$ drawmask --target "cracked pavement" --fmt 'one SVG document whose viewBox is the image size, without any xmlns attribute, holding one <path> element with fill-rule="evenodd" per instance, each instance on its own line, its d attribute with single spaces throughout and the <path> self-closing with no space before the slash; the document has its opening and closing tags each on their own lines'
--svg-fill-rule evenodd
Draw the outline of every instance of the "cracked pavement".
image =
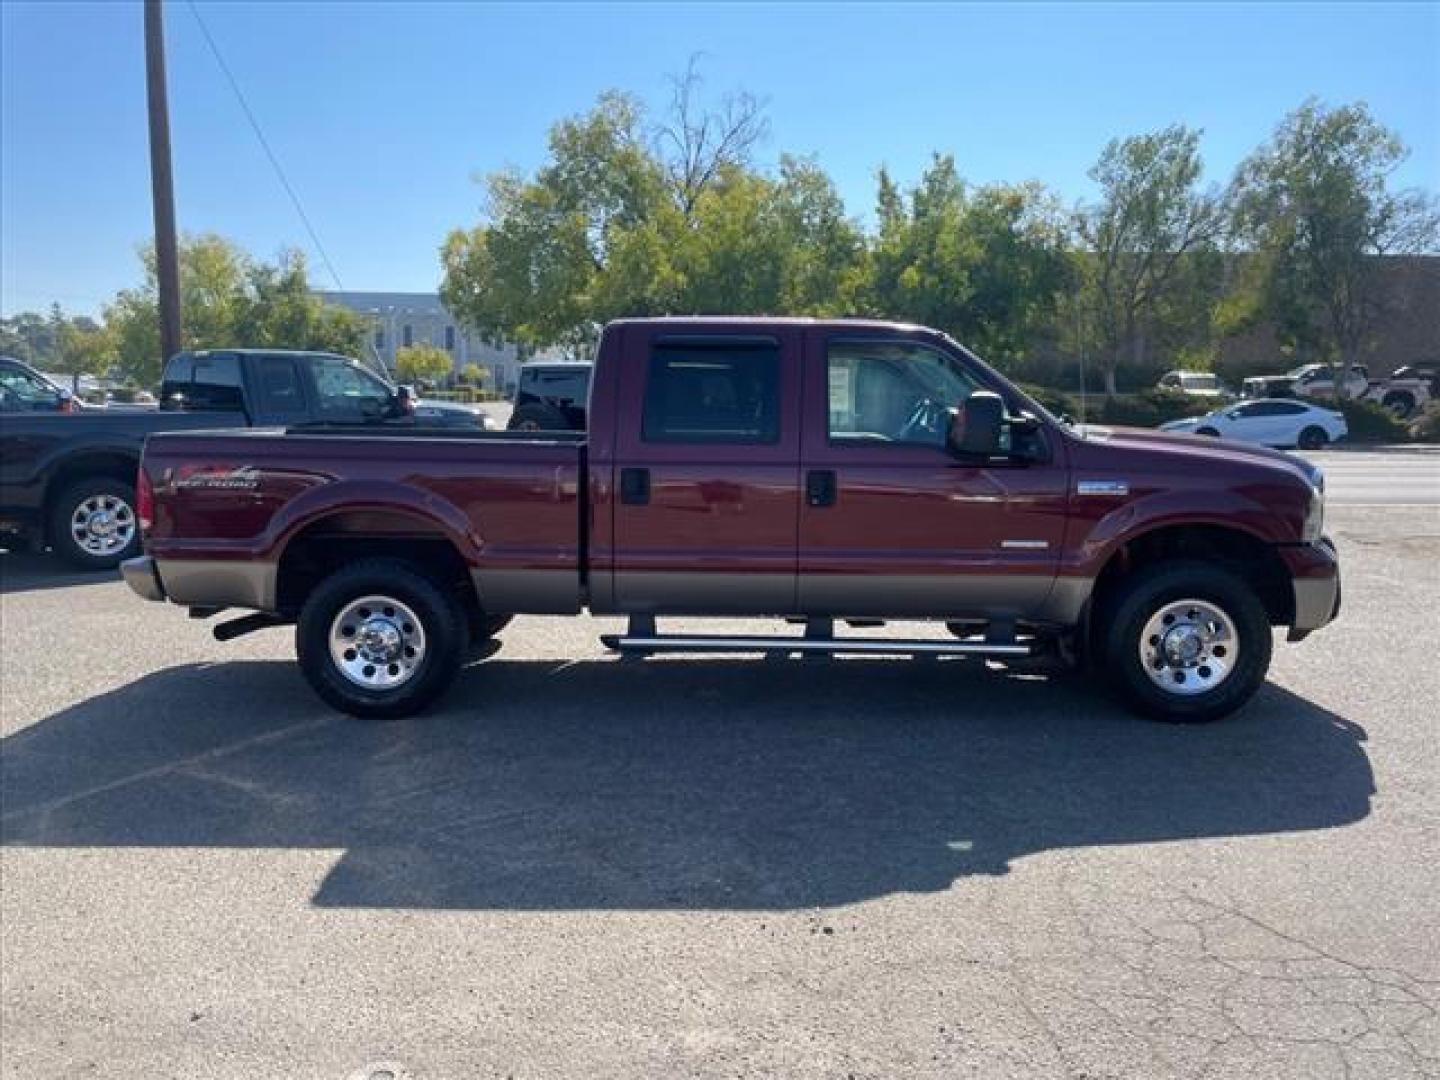
<svg viewBox="0 0 1440 1080">
<path fill-rule="evenodd" d="M 1440 509 L 1335 507 L 1329 517 L 1346 570 L 1342 620 L 1298 646 L 1278 644 L 1270 685 L 1239 715 L 1214 727 L 1173 728 L 1132 719 L 1086 683 L 1048 669 L 887 661 L 610 660 L 595 640 L 610 621 L 519 619 L 433 717 L 390 725 L 344 721 L 317 705 L 292 666 L 289 633 L 274 629 L 221 646 L 179 609 L 142 604 L 118 583 L 81 578 L 31 556 L 0 555 L 0 766 L 0 1075 L 246 1077 L 712 1076 L 1157 1078 L 1394 1078 L 1440 1076 L 1440 678 L 1434 660 L 1440 573 Z"/>
</svg>

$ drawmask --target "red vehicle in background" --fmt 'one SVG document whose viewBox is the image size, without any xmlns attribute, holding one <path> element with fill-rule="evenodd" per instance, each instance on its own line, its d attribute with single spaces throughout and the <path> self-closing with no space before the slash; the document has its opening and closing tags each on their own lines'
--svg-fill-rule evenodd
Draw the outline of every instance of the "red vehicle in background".
<svg viewBox="0 0 1440 1080">
<path fill-rule="evenodd" d="M 1331 621 L 1339 607 L 1336 551 L 1322 535 L 1323 493 L 1319 470 L 1284 453 L 1192 436 L 1074 427 L 1057 419 L 946 335 L 919 327 L 867 321 L 735 318 L 623 320 L 605 328 L 594 364 L 586 434 L 335 428 L 160 434 L 148 440 L 139 476 L 146 555 L 123 564 L 126 580 L 147 600 L 169 599 L 203 616 L 234 607 L 254 612 L 215 628 L 222 639 L 260 627 L 294 622 L 298 659 L 311 685 L 331 706 L 359 716 L 400 716 L 422 709 L 448 686 L 471 645 L 496 633 L 512 615 L 624 614 L 631 629 L 605 641 L 619 651 L 968 655 L 1013 659 L 1051 649 L 1101 671 L 1140 712 L 1172 720 L 1210 721 L 1242 705 L 1265 680 L 1275 625 L 1300 638 Z M 667 616 L 779 616 L 806 621 L 804 637 L 661 634 L 655 620 Z M 933 620 L 941 634 L 916 638 L 834 635 L 836 621 Z"/>
</svg>

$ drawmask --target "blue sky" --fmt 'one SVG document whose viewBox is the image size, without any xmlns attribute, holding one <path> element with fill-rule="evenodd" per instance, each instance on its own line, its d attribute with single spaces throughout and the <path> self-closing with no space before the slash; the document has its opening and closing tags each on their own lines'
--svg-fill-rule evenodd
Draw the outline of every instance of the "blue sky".
<svg viewBox="0 0 1440 1080">
<path fill-rule="evenodd" d="M 767 99 L 772 132 L 763 154 L 813 153 L 836 180 L 852 214 L 869 215 L 878 165 L 913 181 L 935 149 L 952 153 L 972 181 L 1044 179 L 1070 201 L 1090 194 L 1086 171 L 1107 139 L 1181 121 L 1204 128 L 1208 175 L 1218 181 L 1308 94 L 1333 102 L 1364 99 L 1414 150 L 1400 182 L 1440 190 L 1440 4 L 1161 5 L 529 5 L 203 2 L 201 11 L 349 289 L 427 290 L 439 283 L 438 248 L 449 228 L 477 222 L 483 195 L 474 177 L 502 166 L 534 167 L 544 157 L 546 129 L 556 118 L 585 110 L 604 88 L 620 87 L 662 103 L 667 77 L 699 51 L 712 92 L 742 87 Z M 139 276 L 135 248 L 151 234 L 140 2 L 77 4 L 1 1 L 0 306 L 7 314 L 59 300 L 68 310 L 91 311 Z M 171 2 L 166 13 L 178 218 L 184 230 L 220 232 L 260 256 L 311 244 L 209 51 L 187 2 Z M 312 250 L 312 280 L 332 286 Z"/>
</svg>

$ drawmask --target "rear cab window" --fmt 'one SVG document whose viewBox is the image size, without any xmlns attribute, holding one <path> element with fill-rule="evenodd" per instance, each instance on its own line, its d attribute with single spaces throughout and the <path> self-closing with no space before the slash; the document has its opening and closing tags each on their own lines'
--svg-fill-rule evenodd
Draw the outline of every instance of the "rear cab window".
<svg viewBox="0 0 1440 1080">
<path fill-rule="evenodd" d="M 780 350 L 777 343 L 710 343 L 655 344 L 649 357 L 643 407 L 642 440 L 647 443 L 775 444 L 780 439 Z"/>
<path fill-rule="evenodd" d="M 278 422 L 306 417 L 309 411 L 303 383 L 294 357 L 271 355 L 256 357 L 251 366 L 251 382 L 253 409 L 258 419 L 265 421 L 273 420 Z"/>
</svg>

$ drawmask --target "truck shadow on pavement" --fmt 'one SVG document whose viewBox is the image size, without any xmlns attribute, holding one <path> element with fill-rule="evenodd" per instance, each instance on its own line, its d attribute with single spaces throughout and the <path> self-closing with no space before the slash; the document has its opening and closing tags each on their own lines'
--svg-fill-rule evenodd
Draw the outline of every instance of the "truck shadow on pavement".
<svg viewBox="0 0 1440 1080">
<path fill-rule="evenodd" d="M 1128 716 L 1083 682 L 1063 675 L 1014 675 L 963 662 L 510 661 L 499 658 L 467 668 L 441 712 L 388 725 L 350 720 L 319 709 L 291 663 L 258 661 L 172 667 L 64 711 L 0 741 L 3 843 L 13 846 L 345 848 L 313 900 L 323 906 L 470 909 L 793 909 L 841 904 L 897 892 L 944 890 L 966 875 L 1003 873 L 1024 855 L 1060 849 L 1325 829 L 1365 818 L 1374 786 L 1361 727 L 1269 684 L 1242 713 L 1216 726 L 1189 728 L 1147 723 Z"/>
</svg>

